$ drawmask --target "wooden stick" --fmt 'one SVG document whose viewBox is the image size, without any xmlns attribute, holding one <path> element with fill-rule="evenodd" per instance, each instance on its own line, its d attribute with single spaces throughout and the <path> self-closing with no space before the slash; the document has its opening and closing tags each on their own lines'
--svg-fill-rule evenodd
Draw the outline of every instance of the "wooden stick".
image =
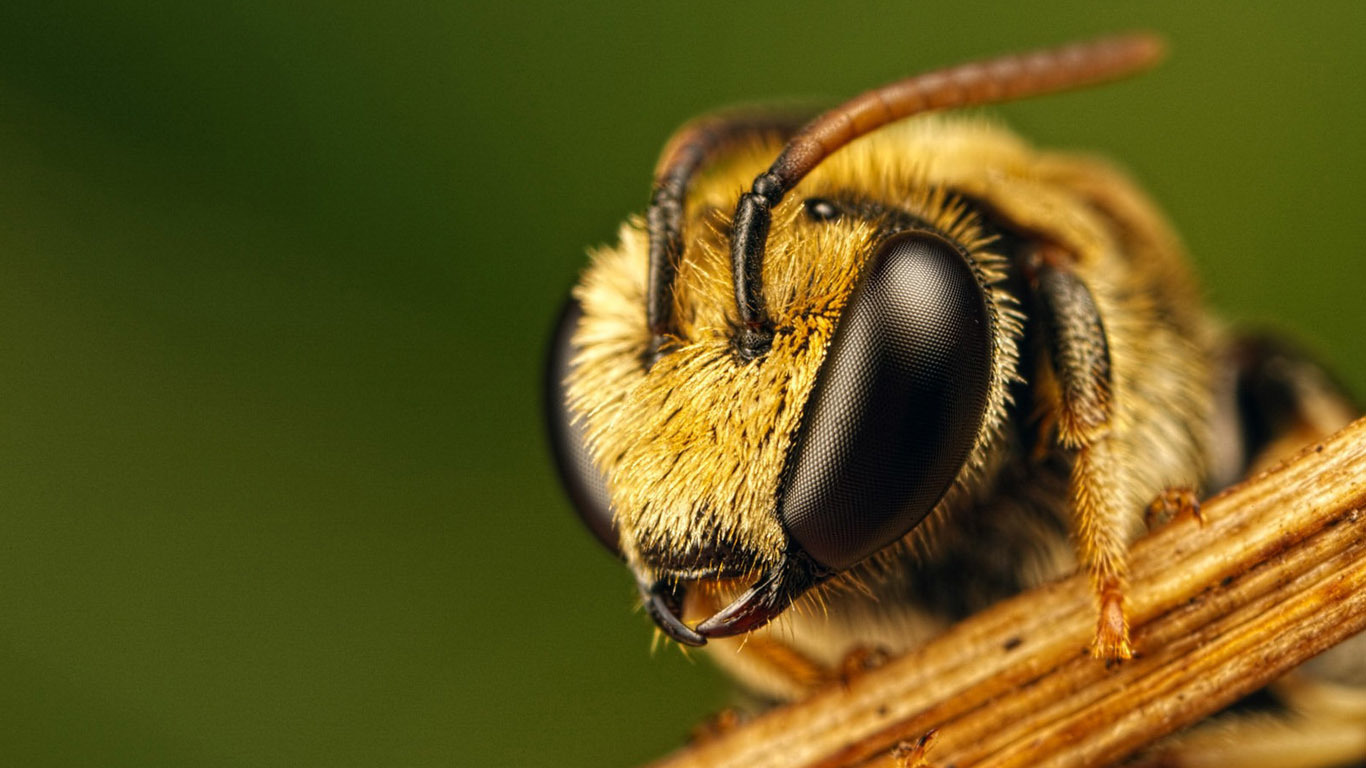
<svg viewBox="0 0 1366 768">
<path fill-rule="evenodd" d="M 1094 626 L 1096 608 L 1083 575 L 1025 593 L 964 621 L 930 644 L 846 683 L 828 687 L 799 702 L 770 711 L 719 736 L 686 748 L 655 764 L 657 768 L 724 767 L 822 768 L 895 765 L 892 748 L 936 731 L 926 755 L 933 766 L 1106 766 L 1169 733 L 1206 717 L 1366 626 L 1366 423 L 1365 418 L 1280 465 L 1204 502 L 1205 526 L 1184 518 L 1162 527 L 1135 545 L 1131 557 L 1130 611 L 1139 658 L 1109 666 L 1084 654 Z"/>
</svg>

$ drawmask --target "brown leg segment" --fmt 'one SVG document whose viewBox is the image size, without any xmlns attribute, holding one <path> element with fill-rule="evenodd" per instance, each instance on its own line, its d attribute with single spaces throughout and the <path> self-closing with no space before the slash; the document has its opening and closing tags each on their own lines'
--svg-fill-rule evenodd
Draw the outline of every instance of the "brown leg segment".
<svg viewBox="0 0 1366 768">
<path fill-rule="evenodd" d="M 1308 443 L 1335 432 L 1363 411 L 1340 383 L 1307 354 L 1284 340 L 1266 335 L 1249 335 L 1239 339 L 1232 345 L 1231 362 L 1236 371 L 1236 386 L 1230 407 L 1235 408 L 1242 431 L 1246 469 L 1249 474 L 1265 469 Z"/>
<path fill-rule="evenodd" d="M 915 741 L 901 741 L 892 751 L 892 756 L 898 768 L 932 768 L 927 756 L 937 737 L 937 730 L 931 730 Z"/>
<path fill-rule="evenodd" d="M 743 715 L 735 707 L 728 707 L 702 720 L 690 730 L 688 737 L 688 744 L 697 744 L 712 741 L 732 731 L 743 722 Z"/>
<path fill-rule="evenodd" d="M 1204 525 L 1205 519 L 1202 513 L 1198 495 L 1193 488 L 1186 486 L 1167 488 L 1151 502 L 1145 513 L 1145 524 L 1150 530 L 1158 526 L 1177 519 L 1194 518 L 1200 525 Z"/>
<path fill-rule="evenodd" d="M 1100 602 L 1096 634 L 1090 649 L 1093 656 L 1109 661 L 1132 658 L 1134 648 L 1130 645 L 1125 599 L 1127 584 L 1127 543 L 1123 534 L 1127 527 L 1124 520 L 1131 512 L 1116 505 L 1113 489 L 1121 487 L 1120 468 L 1113 455 L 1113 448 L 1107 433 L 1078 448 L 1071 479 L 1071 491 L 1082 566 L 1090 572 L 1093 588 Z"/>
<path fill-rule="evenodd" d="M 855 647 L 847 653 L 838 665 L 837 676 L 841 683 L 847 685 L 854 679 L 872 670 L 882 666 L 893 657 L 886 649 L 859 645 Z"/>
<path fill-rule="evenodd" d="M 1109 350 L 1104 328 L 1094 300 L 1084 283 L 1067 268 L 1069 258 L 1055 249 L 1042 249 L 1033 282 L 1053 372 L 1058 384 L 1055 411 L 1059 443 L 1075 452 L 1070 488 L 1081 564 L 1089 573 L 1100 604 L 1096 634 L 1091 647 L 1093 655 L 1108 660 L 1129 659 L 1134 654 L 1129 639 L 1124 597 L 1127 573 L 1127 523 L 1136 510 L 1125 509 L 1116 491 L 1124 487 L 1123 467 L 1116 454 L 1112 429 L 1111 372 Z"/>
</svg>

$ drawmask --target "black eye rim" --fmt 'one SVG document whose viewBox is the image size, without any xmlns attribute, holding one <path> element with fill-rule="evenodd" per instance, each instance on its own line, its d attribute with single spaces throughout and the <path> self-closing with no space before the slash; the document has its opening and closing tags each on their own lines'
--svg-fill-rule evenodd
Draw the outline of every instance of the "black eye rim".
<svg viewBox="0 0 1366 768">
<path fill-rule="evenodd" d="M 596 540 L 617 558 L 625 560 L 620 548 L 619 535 L 614 522 L 605 478 L 593 462 L 581 420 L 575 420 L 567 405 L 566 379 L 570 373 L 573 354 L 572 336 L 584 313 L 578 301 L 570 295 L 558 312 L 545 359 L 545 375 L 543 394 L 543 411 L 548 433 L 549 447 L 558 477 L 578 516 Z"/>
<path fill-rule="evenodd" d="M 988 294 L 965 248 L 938 232 L 917 228 L 893 233 L 878 244 L 838 323 L 789 452 L 779 493 L 778 514 L 791 543 L 825 568 L 843 571 L 903 537 L 930 513 L 948 491 L 969 457 L 987 413 L 994 351 L 992 315 Z M 929 441 L 907 442 L 897 429 L 928 425 Z M 870 379 L 867 366 L 891 366 L 895 386 Z M 881 423 L 881 413 L 868 402 L 888 403 L 897 427 Z M 895 486 L 884 492 L 857 486 L 870 478 Z M 850 414 L 880 417 L 878 422 L 848 424 Z M 910 474 L 910 469 L 924 469 L 923 480 Z M 871 514 L 877 523 L 865 523 L 864 514 Z M 933 403 L 918 408 L 912 402 Z"/>
</svg>

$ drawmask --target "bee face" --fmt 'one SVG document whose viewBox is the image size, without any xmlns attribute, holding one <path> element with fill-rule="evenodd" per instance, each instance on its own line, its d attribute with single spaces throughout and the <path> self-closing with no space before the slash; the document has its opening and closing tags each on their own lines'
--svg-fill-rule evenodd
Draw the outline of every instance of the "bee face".
<svg viewBox="0 0 1366 768">
<path fill-rule="evenodd" d="M 807 590 L 899 542 L 982 464 L 1002 421 L 1006 386 L 1013 376 L 1019 325 L 1011 296 L 1001 288 L 1005 264 L 973 215 L 924 177 L 925 167 L 887 168 L 885 145 L 933 141 L 936 121 L 853 146 L 802 185 L 812 191 L 777 208 L 763 276 L 774 333 L 765 353 L 751 359 L 736 351 L 741 325 L 734 305 L 726 250 L 731 224 L 717 207 L 773 148 L 759 147 L 751 161 L 701 185 L 686 228 L 695 233 L 681 259 L 674 296 L 677 329 L 653 360 L 646 313 L 646 233 L 628 224 L 616 249 L 601 252 L 575 294 L 576 316 L 562 356 L 570 361 L 565 400 L 595 463 L 570 473 L 606 489 L 607 507 L 580 504 L 582 514 L 597 531 L 610 519 L 618 548 L 633 569 L 651 615 L 672 638 L 691 644 L 752 630 L 778 615 Z M 692 628 L 679 617 L 687 589 L 723 584 L 735 602 Z M 561 441 L 563 453 L 578 450 L 572 441 Z"/>
<path fill-rule="evenodd" d="M 1218 331 L 1201 310 L 1176 240 L 1125 178 L 1097 161 L 1039 152 L 980 122 L 925 117 L 918 112 L 1005 100 L 1108 80 L 1150 66 L 1161 54 L 1160 42 L 1140 34 L 953 67 L 880 87 L 795 128 L 790 120 L 732 113 L 686 125 L 665 148 L 647 218 L 624 226 L 618 246 L 599 253 L 574 294 L 573 329 L 563 328 L 550 400 L 562 423 L 560 448 L 571 482 L 599 493 L 580 513 L 629 562 L 651 617 L 676 641 L 694 644 L 760 629 L 810 589 L 845 574 L 868 591 L 833 605 L 847 631 L 822 644 L 827 628 L 801 619 L 785 641 L 829 667 L 832 652 L 952 618 L 932 596 L 939 590 L 978 606 L 1061 571 L 1068 523 L 1100 604 L 1093 652 L 1112 660 L 1132 656 L 1126 612 L 1127 546 L 1141 526 L 1143 505 L 1166 489 L 1190 488 L 1213 476 L 1216 382 L 1208 362 L 1222 354 Z M 1025 308 L 1030 309 L 1030 371 L 1019 371 Z"/>
<path fill-rule="evenodd" d="M 1195 493 L 1231 483 L 1256 457 L 1335 429 L 1355 409 L 1304 361 L 1258 339 L 1236 339 L 1205 311 L 1176 236 L 1125 176 L 1097 159 L 1036 150 L 980 120 L 919 115 L 923 110 L 991 102 L 1105 80 L 1153 64 L 1161 44 L 1142 34 L 949 68 L 872 90 L 800 127 L 782 117 L 723 115 L 687 124 L 666 147 L 647 217 L 623 225 L 618 244 L 599 251 L 574 292 L 556 335 L 548 398 L 561 471 L 583 520 L 633 571 L 647 612 L 665 634 L 683 644 L 713 646 L 712 659 L 758 694 L 793 699 L 841 675 L 861 649 L 903 653 L 985 606 L 1080 567 L 1088 574 L 1098 608 L 1091 654 L 1113 661 L 1132 657 L 1127 611 L 1128 545 L 1143 531 L 1147 511 L 1194 503 Z M 821 611 L 788 610 L 805 595 L 820 601 Z"/>
</svg>

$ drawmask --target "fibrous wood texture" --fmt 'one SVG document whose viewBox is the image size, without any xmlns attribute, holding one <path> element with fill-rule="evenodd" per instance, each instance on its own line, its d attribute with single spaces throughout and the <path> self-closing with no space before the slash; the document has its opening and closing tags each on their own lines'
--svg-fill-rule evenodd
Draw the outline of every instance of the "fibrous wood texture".
<svg viewBox="0 0 1366 768">
<path fill-rule="evenodd" d="M 656 768 L 893 766 L 892 749 L 934 731 L 926 756 L 932 766 L 1105 766 L 1120 760 L 1159 738 L 1222 709 L 1327 648 L 1366 628 L 1366 422 L 1365 418 L 1285 462 L 1205 501 L 1203 524 L 1190 516 L 1177 519 L 1150 534 L 1133 547 L 1130 607 L 1137 658 L 1109 666 L 1085 654 L 1096 621 L 1096 605 L 1084 575 L 1028 592 L 964 621 L 924 648 L 683 749 L 655 764 Z"/>
</svg>

